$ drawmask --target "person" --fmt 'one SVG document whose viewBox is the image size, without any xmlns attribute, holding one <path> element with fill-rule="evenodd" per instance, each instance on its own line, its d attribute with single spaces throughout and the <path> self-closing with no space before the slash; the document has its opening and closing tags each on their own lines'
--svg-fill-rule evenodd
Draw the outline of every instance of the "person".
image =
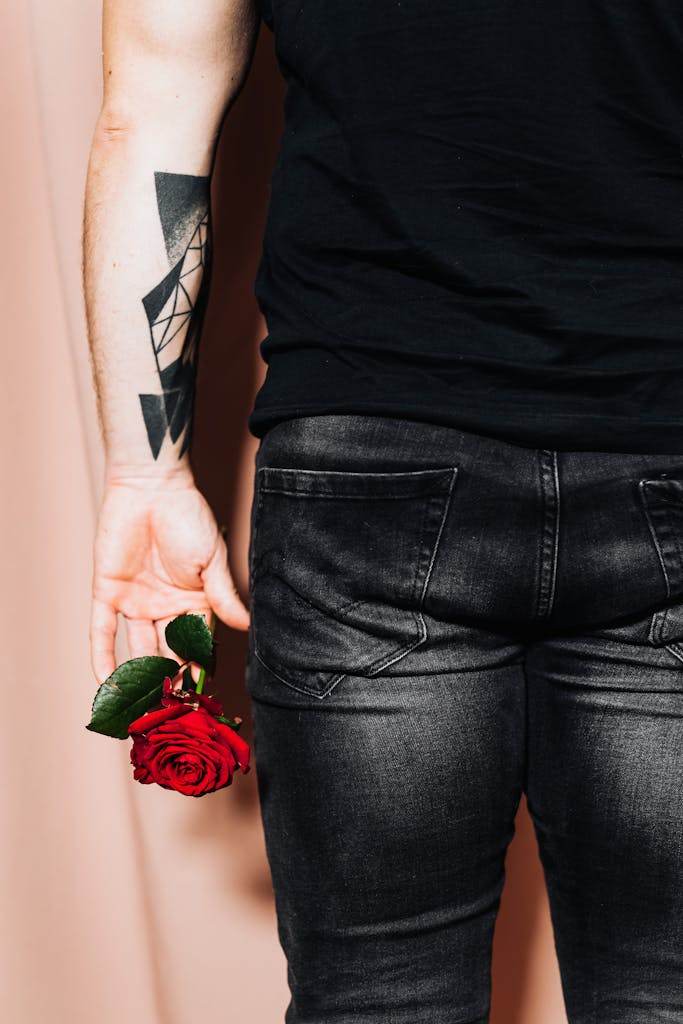
<svg viewBox="0 0 683 1024">
<path fill-rule="evenodd" d="M 489 1016 L 491 944 L 516 809 L 524 792 L 540 844 L 569 1024 L 683 1023 L 683 8 L 673 0 L 490 2 L 207 0 L 195 4 L 110 0 L 104 4 L 104 99 L 92 146 L 86 200 L 84 289 L 106 445 L 106 478 L 95 549 L 91 655 L 99 681 L 113 671 L 117 614 L 125 617 L 132 657 L 164 650 L 163 625 L 178 612 L 213 610 L 228 626 L 248 632 L 247 686 L 252 702 L 260 802 L 290 990 L 288 1024 L 483 1024 Z M 211 257 L 210 179 L 218 131 L 248 72 L 259 22 L 271 28 L 288 94 L 255 291 L 269 330 L 260 347 L 268 369 L 248 422 L 258 441 L 250 536 L 248 613 L 232 584 L 224 539 L 192 475 L 189 458 L 195 367 Z"/>
</svg>

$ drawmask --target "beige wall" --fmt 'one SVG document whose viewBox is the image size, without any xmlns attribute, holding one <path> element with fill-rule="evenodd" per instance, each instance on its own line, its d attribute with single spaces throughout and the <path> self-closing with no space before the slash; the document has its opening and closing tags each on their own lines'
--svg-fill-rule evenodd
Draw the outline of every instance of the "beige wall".
<svg viewBox="0 0 683 1024">
<path fill-rule="evenodd" d="M 84 338 L 79 281 L 79 242 L 81 199 L 89 135 L 99 102 L 99 4 L 94 0 L 9 0 L 0 6 L 0 118 L 3 140 L 0 222 L 3 230 L 0 289 L 4 325 L 0 379 L 0 541 L 3 547 L 0 601 L 0 657 L 2 676 L 0 824 L 4 840 L 1 850 L 0 1013 L 7 1024 L 204 1024 L 278 1024 L 286 1001 L 284 963 L 277 942 L 253 773 L 229 790 L 197 802 L 130 782 L 126 747 L 83 730 L 93 691 L 86 646 L 91 542 L 102 464 Z M 218 265 L 202 360 L 196 466 L 202 486 L 232 532 L 236 574 L 244 588 L 252 442 L 245 431 L 246 416 L 260 373 L 256 345 L 263 329 L 251 298 L 269 173 L 279 126 L 281 93 L 268 36 L 261 41 L 254 71 L 224 133 L 216 185 Z M 508 863 L 508 881 L 496 939 L 493 1024 L 564 1024 L 564 1017 L 543 889 L 528 818 L 522 813 Z M 245 638 L 223 633 L 221 688 L 233 708 L 249 715 L 241 675 Z"/>
</svg>

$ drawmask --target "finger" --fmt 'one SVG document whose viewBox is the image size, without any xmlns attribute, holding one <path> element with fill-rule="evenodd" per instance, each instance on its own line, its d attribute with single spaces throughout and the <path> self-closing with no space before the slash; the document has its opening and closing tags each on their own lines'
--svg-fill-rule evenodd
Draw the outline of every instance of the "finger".
<svg viewBox="0 0 683 1024">
<path fill-rule="evenodd" d="M 211 607 L 220 620 L 232 628 L 243 630 L 247 630 L 249 626 L 249 614 L 237 592 L 228 567 L 227 551 L 225 543 L 220 536 L 213 557 L 202 573 L 205 595 Z"/>
<path fill-rule="evenodd" d="M 117 615 L 115 609 L 101 600 L 93 599 L 91 614 L 90 637 L 91 663 L 97 682 L 102 683 L 116 668 L 114 649 L 117 624 Z"/>
<path fill-rule="evenodd" d="M 131 658 L 156 655 L 158 646 L 157 633 L 154 624 L 151 620 L 131 619 L 126 621 L 129 649 Z"/>
</svg>

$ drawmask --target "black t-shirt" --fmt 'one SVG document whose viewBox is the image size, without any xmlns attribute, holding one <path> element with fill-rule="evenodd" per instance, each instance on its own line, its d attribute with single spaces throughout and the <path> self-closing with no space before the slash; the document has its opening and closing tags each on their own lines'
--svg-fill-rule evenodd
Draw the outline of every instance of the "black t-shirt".
<svg viewBox="0 0 683 1024">
<path fill-rule="evenodd" d="M 683 452 L 683 2 L 672 0 L 263 0 L 262 17 L 274 31 L 278 61 L 288 83 L 284 131 L 276 164 L 256 294 L 270 332 L 260 347 L 269 368 L 248 423 L 257 437 L 283 418 L 333 412 L 392 415 L 447 424 L 525 445 L 563 449 Z"/>
</svg>

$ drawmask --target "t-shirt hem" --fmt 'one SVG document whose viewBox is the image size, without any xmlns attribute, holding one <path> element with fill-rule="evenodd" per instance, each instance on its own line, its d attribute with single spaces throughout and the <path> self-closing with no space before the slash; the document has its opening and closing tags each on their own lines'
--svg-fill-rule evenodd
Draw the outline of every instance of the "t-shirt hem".
<svg viewBox="0 0 683 1024">
<path fill-rule="evenodd" d="M 544 406 L 502 402 L 469 404 L 458 399 L 456 409 L 437 404 L 409 404 L 386 401 L 324 401 L 290 404 L 276 404 L 256 403 L 248 419 L 248 430 L 259 439 L 272 427 L 283 420 L 307 416 L 346 414 L 372 415 L 420 421 L 480 435 L 527 448 L 567 451 L 602 451 L 635 454 L 683 454 L 683 419 L 641 418 L 631 416 L 549 409 Z"/>
</svg>

